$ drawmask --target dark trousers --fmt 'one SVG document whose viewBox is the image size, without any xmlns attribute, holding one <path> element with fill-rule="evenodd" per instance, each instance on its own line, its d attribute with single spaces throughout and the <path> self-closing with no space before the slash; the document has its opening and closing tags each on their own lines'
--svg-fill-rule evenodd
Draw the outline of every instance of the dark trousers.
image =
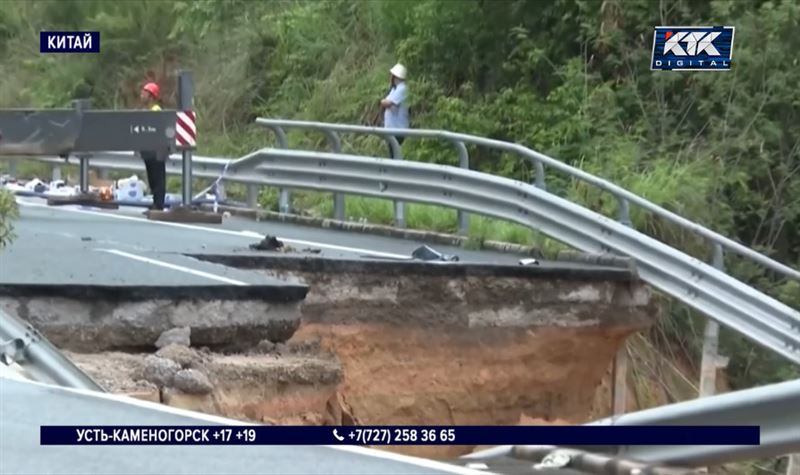
<svg viewBox="0 0 800 475">
<path fill-rule="evenodd" d="M 153 196 L 153 204 L 151 209 L 163 210 L 165 206 L 166 182 L 166 162 L 164 161 L 151 158 L 146 158 L 144 161 L 146 168 L 148 184 Z"/>
<path fill-rule="evenodd" d="M 395 136 L 395 138 L 400 146 L 401 145 L 402 145 L 404 141 L 405 137 Z M 387 145 L 389 153 L 389 157 L 394 158 L 395 158 L 392 149 L 391 144 L 390 146 L 387 142 Z"/>
</svg>

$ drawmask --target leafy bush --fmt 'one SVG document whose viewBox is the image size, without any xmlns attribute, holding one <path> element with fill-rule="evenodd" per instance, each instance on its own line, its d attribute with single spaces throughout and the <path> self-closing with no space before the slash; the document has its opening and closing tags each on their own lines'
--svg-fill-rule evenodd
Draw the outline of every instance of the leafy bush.
<svg viewBox="0 0 800 475">
<path fill-rule="evenodd" d="M 18 207 L 15 200 L 14 195 L 1 189 L 0 191 L 0 249 L 6 247 L 15 237 L 13 222 L 18 216 Z"/>
</svg>

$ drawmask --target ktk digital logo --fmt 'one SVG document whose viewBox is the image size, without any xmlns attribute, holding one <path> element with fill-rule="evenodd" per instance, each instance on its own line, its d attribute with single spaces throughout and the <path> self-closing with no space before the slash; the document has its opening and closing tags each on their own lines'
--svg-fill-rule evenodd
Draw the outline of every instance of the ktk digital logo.
<svg viewBox="0 0 800 475">
<path fill-rule="evenodd" d="M 734 36 L 734 27 L 730 26 L 702 27 L 663 27 L 655 27 L 653 45 L 651 70 L 692 71 L 730 71 Z"/>
</svg>

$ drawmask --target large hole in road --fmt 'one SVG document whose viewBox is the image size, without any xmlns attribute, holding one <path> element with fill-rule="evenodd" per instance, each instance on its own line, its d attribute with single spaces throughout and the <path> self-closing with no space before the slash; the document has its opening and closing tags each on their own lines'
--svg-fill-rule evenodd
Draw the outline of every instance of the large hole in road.
<svg viewBox="0 0 800 475">
<path fill-rule="evenodd" d="M 269 424 L 512 425 L 528 417 L 577 423 L 609 413 L 607 407 L 598 407 L 598 393 L 614 356 L 626 337 L 653 324 L 657 311 L 648 288 L 626 268 L 531 267 L 332 260 L 318 257 L 204 255 L 191 257 L 276 277 L 291 284 L 272 287 L 213 286 L 176 288 L 0 285 L 0 308 L 31 322 L 70 358 L 108 390 L 179 407 Z M 390 450 L 431 457 L 450 457 L 469 452 L 473 447 L 404 447 Z"/>
</svg>

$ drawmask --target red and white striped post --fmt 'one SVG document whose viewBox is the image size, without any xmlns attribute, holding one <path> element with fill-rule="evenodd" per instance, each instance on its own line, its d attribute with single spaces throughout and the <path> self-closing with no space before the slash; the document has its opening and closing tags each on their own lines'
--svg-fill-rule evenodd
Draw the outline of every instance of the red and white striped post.
<svg viewBox="0 0 800 475">
<path fill-rule="evenodd" d="M 192 148 L 196 146 L 196 116 L 194 111 L 189 110 L 187 111 L 177 111 L 176 132 L 176 139 L 178 147 L 183 148 Z"/>
<path fill-rule="evenodd" d="M 176 146 L 182 150 L 182 203 L 184 207 L 190 207 L 192 202 L 192 150 L 196 145 L 196 117 L 193 108 L 193 89 L 191 71 L 181 70 L 178 74 L 178 98 L 176 122 Z"/>
</svg>

